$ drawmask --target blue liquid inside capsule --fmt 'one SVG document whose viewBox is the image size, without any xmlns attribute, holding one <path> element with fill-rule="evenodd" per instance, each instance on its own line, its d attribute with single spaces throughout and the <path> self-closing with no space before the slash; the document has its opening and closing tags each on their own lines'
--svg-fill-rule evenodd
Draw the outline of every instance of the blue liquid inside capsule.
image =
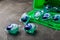
<svg viewBox="0 0 60 40">
<path fill-rule="evenodd" d="M 43 17 L 43 19 L 47 19 L 47 17 Z"/>
<path fill-rule="evenodd" d="M 50 15 L 48 14 L 44 14 L 43 19 L 48 19 Z"/>
<path fill-rule="evenodd" d="M 11 30 L 12 26 L 10 25 L 5 29 L 10 30 Z"/>
<path fill-rule="evenodd" d="M 25 22 L 28 20 L 28 17 L 26 16 L 21 19 L 24 23 Z"/>
<path fill-rule="evenodd" d="M 28 24 L 23 28 L 26 30 L 30 30 L 32 27 L 32 25 Z"/>
<path fill-rule="evenodd" d="M 58 21 L 59 20 L 59 16 L 55 16 L 53 17 L 55 21 Z"/>
</svg>

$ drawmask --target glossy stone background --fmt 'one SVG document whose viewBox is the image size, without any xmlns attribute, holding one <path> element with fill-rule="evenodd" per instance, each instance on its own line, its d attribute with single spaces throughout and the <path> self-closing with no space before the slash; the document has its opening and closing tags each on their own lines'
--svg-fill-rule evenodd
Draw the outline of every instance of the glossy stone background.
<svg viewBox="0 0 60 40">
<path fill-rule="evenodd" d="M 0 40 L 60 40 L 60 31 L 54 30 L 41 25 L 36 24 L 37 28 L 37 32 L 36 35 L 33 36 L 25 33 L 25 31 L 23 29 L 23 25 L 24 27 L 23 23 L 19 22 L 19 19 L 21 15 L 25 12 L 32 10 L 32 4 L 31 6 L 32 2 L 29 0 L 1 0 L 0 3 Z M 22 27 L 20 29 L 20 33 L 16 36 L 14 36 L 10 35 L 5 32 L 5 29 L 7 25 L 11 24 L 12 23 L 16 23 L 22 25 Z"/>
</svg>

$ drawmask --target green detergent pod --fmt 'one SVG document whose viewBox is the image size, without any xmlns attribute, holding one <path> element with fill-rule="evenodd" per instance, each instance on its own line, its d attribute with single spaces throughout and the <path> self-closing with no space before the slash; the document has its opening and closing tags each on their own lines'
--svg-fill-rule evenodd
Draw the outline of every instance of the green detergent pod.
<svg viewBox="0 0 60 40">
<path fill-rule="evenodd" d="M 59 16 L 60 15 L 60 0 L 35 0 L 33 1 L 33 10 L 30 11 L 29 12 L 27 12 L 27 14 L 29 18 L 29 20 L 28 19 L 26 23 L 28 23 L 28 22 L 33 22 L 38 24 L 44 25 L 45 27 L 49 27 L 49 28 L 55 29 L 55 30 L 60 30 L 60 16 Z M 42 11 L 43 10 L 43 11 Z M 58 14 L 58 15 L 57 14 Z M 57 15 L 57 16 L 56 16 Z"/>
<path fill-rule="evenodd" d="M 50 19 L 50 13 L 45 13 L 42 18 L 43 20 L 47 20 Z"/>
<path fill-rule="evenodd" d="M 53 18 L 54 22 L 60 23 L 60 14 L 55 14 L 57 15 L 53 15 L 55 16 Z"/>
<path fill-rule="evenodd" d="M 20 26 L 16 24 L 12 24 L 8 25 L 6 29 L 8 33 L 14 35 L 18 34 L 19 30 L 19 28 Z"/>
<path fill-rule="evenodd" d="M 36 30 L 36 25 L 33 24 L 33 23 L 29 23 L 25 25 L 24 28 L 25 31 L 30 34 L 34 34 Z"/>
<path fill-rule="evenodd" d="M 42 11 L 44 10 L 37 11 L 39 10 L 37 10 L 34 15 L 34 16 L 36 19 L 37 21 L 41 16 L 41 14 L 42 16 L 44 12 Z"/>
</svg>

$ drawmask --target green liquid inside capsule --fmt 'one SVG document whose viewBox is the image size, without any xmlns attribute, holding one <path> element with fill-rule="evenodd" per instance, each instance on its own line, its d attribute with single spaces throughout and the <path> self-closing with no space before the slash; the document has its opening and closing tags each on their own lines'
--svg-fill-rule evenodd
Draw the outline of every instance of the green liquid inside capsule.
<svg viewBox="0 0 60 40">
<path fill-rule="evenodd" d="M 15 35 L 18 34 L 19 30 L 19 27 L 16 26 L 14 27 L 10 30 L 8 30 L 9 34 Z"/>
</svg>

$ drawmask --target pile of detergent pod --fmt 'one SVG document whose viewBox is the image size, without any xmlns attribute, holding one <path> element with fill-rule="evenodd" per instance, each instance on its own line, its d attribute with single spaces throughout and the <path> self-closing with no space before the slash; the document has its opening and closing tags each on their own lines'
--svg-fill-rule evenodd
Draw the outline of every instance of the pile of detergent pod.
<svg viewBox="0 0 60 40">
<path fill-rule="evenodd" d="M 48 13 L 51 11 L 59 11 L 60 13 L 60 9 L 56 7 L 53 7 L 49 5 L 45 5 L 47 6 L 43 8 L 45 9 L 36 11 L 35 15 L 34 15 L 36 19 L 37 17 L 38 21 L 40 17 L 41 19 L 46 20 L 50 19 L 51 21 L 51 19 L 55 22 L 60 22 L 60 14 L 58 14 Z M 53 14 L 53 15 L 52 16 L 52 14 Z"/>
<path fill-rule="evenodd" d="M 56 14 L 52 15 L 54 13 L 44 13 L 45 17 L 44 16 L 42 17 L 46 19 L 50 18 L 55 22 L 60 22 L 60 14 Z M 60 7 L 56 7 L 48 5 L 47 4 L 44 10 L 45 12 L 52 12 L 50 11 L 58 13 L 60 12 Z M 48 11 L 46 11 L 46 10 L 47 10 Z"/>
<path fill-rule="evenodd" d="M 40 20 L 39 19 L 41 18 L 43 20 L 49 20 L 47 19 L 53 20 L 53 21 L 58 23 L 59 22 L 60 24 L 60 14 L 56 14 L 52 15 L 52 14 L 48 12 L 52 9 L 51 8 L 48 4 L 44 9 L 36 11 L 35 14 L 34 16 L 33 14 L 34 19 Z M 35 24 L 31 23 L 29 23 L 30 19 L 31 16 L 28 16 L 27 13 L 24 13 L 19 20 L 19 21 L 24 23 L 25 26 L 24 27 L 25 32 L 30 34 L 34 34 L 36 30 L 36 28 L 37 28 Z M 15 24 L 11 24 L 7 26 L 6 30 L 9 34 L 13 34 L 14 35 L 18 33 L 19 32 L 19 28 L 22 26 Z M 54 9 L 57 9 L 55 6 Z"/>
<path fill-rule="evenodd" d="M 60 23 L 60 14 L 56 14 L 50 13 L 50 11 L 56 9 L 54 10 L 59 10 L 55 7 L 51 7 L 50 5 L 45 5 L 47 6 L 43 8 L 45 9 L 39 10 L 37 10 L 33 16 L 34 19 L 39 20 L 51 20 L 55 22 Z M 19 20 L 19 21 L 24 23 L 25 27 L 24 25 L 24 30 L 28 33 L 29 33 L 33 34 L 36 30 L 36 25 L 32 24 L 34 23 L 30 23 L 28 22 L 32 19 L 29 19 L 33 17 L 27 15 L 29 14 L 25 13 L 24 13 Z M 52 16 L 52 14 L 53 14 L 53 15 Z"/>
<path fill-rule="evenodd" d="M 24 22 L 24 26 L 25 24 L 24 28 L 25 32 L 31 34 L 35 34 L 36 30 L 36 25 L 32 24 L 34 23 L 29 23 L 29 16 L 25 13 L 24 13 L 19 20 L 20 22 Z"/>
<path fill-rule="evenodd" d="M 57 8 L 56 7 L 52 7 L 49 5 L 45 5 L 47 6 L 43 8 L 45 9 L 39 10 L 38 9 L 35 13 L 35 15 L 33 15 L 34 19 L 38 20 L 42 19 L 43 20 L 51 20 L 55 22 L 60 23 L 60 14 L 56 14 L 50 13 L 50 11 L 56 9 L 57 11 Z M 25 23 L 27 24 L 28 23 L 30 19 L 29 20 L 30 17 L 26 14 L 28 13 L 24 13 L 21 18 L 20 20 Z M 52 16 L 52 14 L 53 14 L 53 15 Z M 32 17 L 31 16 L 31 18 L 32 18 Z"/>
<path fill-rule="evenodd" d="M 59 12 L 60 12 L 60 7 L 48 5 L 47 5 L 44 7 L 46 12 L 46 9 L 48 11 Z"/>
<path fill-rule="evenodd" d="M 6 31 L 8 33 L 12 35 L 17 35 L 19 33 L 19 29 L 20 25 L 15 24 L 11 24 L 7 26 Z M 33 23 L 29 23 L 25 25 L 24 28 L 25 32 L 31 34 L 35 34 L 36 28 L 36 27 Z"/>
<path fill-rule="evenodd" d="M 11 24 L 6 27 L 6 32 L 10 34 L 15 35 L 19 33 L 19 29 L 21 26 L 22 25 L 15 24 Z M 32 23 L 25 23 L 24 26 L 25 24 L 24 28 L 25 32 L 31 34 L 35 34 L 36 30 L 36 25 L 35 25 Z M 21 18 L 20 17 L 19 21 L 26 22 L 27 21 L 29 17 L 25 14 L 23 14 Z"/>
<path fill-rule="evenodd" d="M 39 19 L 39 17 L 40 19 L 42 15 L 42 19 L 45 20 L 52 19 L 54 21 L 59 22 L 60 20 L 60 14 L 51 15 L 51 14 L 47 12 L 45 14 L 43 10 L 42 12 L 44 13 L 42 13 L 39 11 L 38 10 L 35 14 L 35 18 Z"/>
</svg>

